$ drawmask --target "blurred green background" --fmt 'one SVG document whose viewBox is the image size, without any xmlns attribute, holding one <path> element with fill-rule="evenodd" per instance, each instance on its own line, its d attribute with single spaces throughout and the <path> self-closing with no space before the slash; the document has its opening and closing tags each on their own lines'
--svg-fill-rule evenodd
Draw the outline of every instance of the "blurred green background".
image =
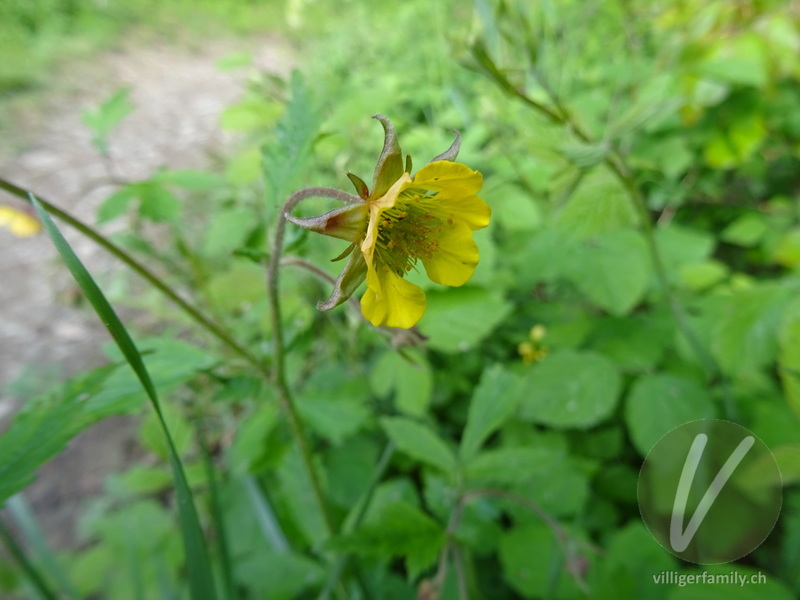
<svg viewBox="0 0 800 600">
<path fill-rule="evenodd" d="M 429 306 L 420 326 L 423 344 L 365 326 L 349 306 L 321 314 L 315 304 L 328 295 L 331 284 L 287 265 L 281 286 L 290 375 L 339 534 L 326 536 L 293 442 L 268 381 L 173 307 L 118 272 L 107 281 L 111 302 L 155 316 L 133 328 L 159 389 L 198 503 L 218 577 L 231 568 L 228 599 L 340 598 L 789 599 L 800 596 L 800 7 L 788 1 L 612 0 L 421 2 L 202 0 L 1 0 L 0 11 L 0 132 L 11 148 L 26 145 L 18 116 L 44 109 L 67 86 L 59 74 L 100 54 L 161 43 L 191 50 L 221 40 L 232 49 L 216 68 L 245 74 L 240 97 L 221 113 L 219 127 L 231 140 L 200 170 L 161 170 L 118 185 L 89 220 L 214 318 L 239 342 L 269 362 L 270 338 L 263 266 L 279 206 L 292 190 L 318 184 L 348 190 L 347 170 L 368 180 L 383 139 L 373 113 L 389 115 L 417 169 L 448 147 L 454 128 L 464 136 L 459 160 L 484 174 L 483 197 L 494 211 L 491 227 L 476 235 L 482 261 L 467 287 L 447 290 L 415 278 L 426 290 Z M 67 598 L 188 598 L 165 449 L 137 383 L 112 351 L 111 364 L 30 396 L 0 440 L 0 500 L 23 489 L 37 467 L 85 427 L 114 414 L 141 415 L 137 436 L 142 458 L 107 479 L 104 493 L 83 511 L 79 540 L 69 548 L 49 549 L 21 507 L 9 512 L 36 568 Z M 773 451 L 783 473 L 784 505 L 777 525 L 763 545 L 736 563 L 706 568 L 679 561 L 655 543 L 640 519 L 635 485 L 643 457 L 662 435 L 684 422 L 715 416 L 753 430 Z M 100 163 L 135 104 L 123 88 L 86 113 L 85 122 Z M 343 243 L 289 229 L 286 251 L 336 276 Z M 767 583 L 748 585 L 656 585 L 652 577 L 664 571 L 765 573 Z M 7 598 L 39 598 L 28 575 L 9 558 L 0 564 L 0 593 Z M 266 74 L 250 59 L 268 39 L 284 48 L 293 75 Z M 377 472 L 375 493 L 359 526 L 345 525 Z M 396 447 L 384 469 L 376 467 L 388 441 Z M 218 495 L 221 522 L 206 504 Z M 308 215 L 333 206 L 310 201 Z M 350 559 L 334 576 L 341 555 Z"/>
</svg>

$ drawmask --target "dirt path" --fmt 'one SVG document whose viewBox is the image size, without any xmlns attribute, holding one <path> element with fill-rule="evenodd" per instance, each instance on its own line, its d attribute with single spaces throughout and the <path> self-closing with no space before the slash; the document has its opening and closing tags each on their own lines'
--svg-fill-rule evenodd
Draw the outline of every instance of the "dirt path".
<svg viewBox="0 0 800 600">
<path fill-rule="evenodd" d="M 110 152 L 119 175 L 126 180 L 145 178 L 161 165 L 174 169 L 204 167 L 211 151 L 218 151 L 230 141 L 218 128 L 220 112 L 242 94 L 243 73 L 220 73 L 214 65 L 221 58 L 236 50 L 230 43 L 211 43 L 195 49 L 162 46 L 132 47 L 97 57 L 92 63 L 68 67 L 66 90 L 49 97 L 45 106 L 25 112 L 22 130 L 30 132 L 17 141 L 0 146 L 0 173 L 17 184 L 30 189 L 92 224 L 97 206 L 113 189 L 95 184 L 107 176 L 103 164 L 90 143 L 90 134 L 80 119 L 83 109 L 94 108 L 120 86 L 129 85 L 135 112 L 123 122 L 111 137 Z M 109 338 L 95 316 L 74 306 L 77 290 L 45 235 L 22 240 L 13 238 L 5 228 L 0 231 L 0 431 L 6 426 L 15 406 L 43 385 L 103 362 L 98 346 Z M 99 492 L 104 475 L 124 462 L 135 445 L 131 419 L 110 419 L 89 430 L 71 443 L 68 450 L 42 468 L 38 481 L 26 491 L 48 536 L 57 547 L 68 546 L 73 536 L 72 526 L 83 499 Z M 256 67 L 273 73 L 286 74 L 292 65 L 285 45 L 278 40 L 265 39 L 253 54 Z M 93 275 L 102 274 L 119 267 L 100 249 L 71 231 L 64 232 Z M 0 203 L 22 206 L 3 194 Z"/>
</svg>

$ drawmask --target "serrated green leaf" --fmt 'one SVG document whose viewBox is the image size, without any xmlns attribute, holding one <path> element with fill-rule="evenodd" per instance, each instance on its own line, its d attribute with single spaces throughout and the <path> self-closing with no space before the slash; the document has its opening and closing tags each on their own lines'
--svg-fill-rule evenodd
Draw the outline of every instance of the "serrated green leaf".
<svg viewBox="0 0 800 600">
<path fill-rule="evenodd" d="M 313 144 L 318 132 L 320 122 L 318 114 L 307 85 L 299 71 L 293 71 L 290 83 L 291 98 L 286 106 L 284 115 L 280 118 L 275 127 L 273 139 L 265 144 L 262 150 L 262 170 L 267 186 L 270 205 L 281 204 L 294 185 L 296 179 L 306 168 L 311 157 Z"/>
<path fill-rule="evenodd" d="M 106 415 L 93 411 L 90 402 L 103 388 L 107 379 L 113 374 L 117 367 L 112 365 L 78 376 L 63 384 L 58 389 L 39 398 L 30 398 L 0 437 L 0 506 L 7 499 L 24 488 L 31 482 L 38 467 L 57 454 L 66 446 L 67 442 L 87 427 Z"/>
<path fill-rule="evenodd" d="M 520 417 L 526 420 L 560 428 L 585 428 L 597 424 L 609 416 L 616 406 L 621 386 L 620 376 L 614 364 L 599 354 L 586 352 L 562 351 L 551 355 L 541 362 L 533 366 L 524 379 L 523 384 L 527 392 L 520 401 Z"/>
<path fill-rule="evenodd" d="M 625 410 L 625 419 L 633 444 L 644 457 L 661 437 L 679 425 L 695 420 L 712 418 L 716 415 L 713 401 L 705 388 L 692 380 L 672 374 L 664 373 L 643 376 L 636 380 L 627 398 Z"/>
<path fill-rule="evenodd" d="M 456 457 L 448 445 L 435 433 L 428 427 L 410 419 L 402 417 L 385 417 L 380 420 L 382 426 L 391 440 L 396 444 L 399 450 L 420 461 L 440 469 L 447 473 L 453 472 L 456 465 Z"/>
<path fill-rule="evenodd" d="M 208 368 L 215 362 L 214 358 L 199 347 L 177 339 L 165 338 L 154 338 L 141 341 L 144 363 L 158 392 L 162 394 L 166 394 L 196 376 L 198 372 Z M 101 415 L 130 413 L 138 410 L 146 396 L 134 373 L 125 369 L 119 369 L 109 377 L 102 389 L 87 401 L 89 408 Z M 117 349 L 109 347 L 106 351 L 112 360 L 120 361 L 124 358 Z"/>
<path fill-rule="evenodd" d="M 414 578 L 423 570 L 434 564 L 445 539 L 443 527 L 437 522 L 414 506 L 404 502 L 396 502 L 385 506 L 353 533 L 331 540 L 328 545 L 333 550 L 386 558 L 401 557 L 405 558 L 409 577 Z"/>
<path fill-rule="evenodd" d="M 499 365 L 493 365 L 485 370 L 471 400 L 466 426 L 462 437 L 459 451 L 462 462 L 468 463 L 475 455 L 489 436 L 506 422 L 517 408 L 521 390 L 521 383 L 518 377 L 506 371 Z"/>
</svg>

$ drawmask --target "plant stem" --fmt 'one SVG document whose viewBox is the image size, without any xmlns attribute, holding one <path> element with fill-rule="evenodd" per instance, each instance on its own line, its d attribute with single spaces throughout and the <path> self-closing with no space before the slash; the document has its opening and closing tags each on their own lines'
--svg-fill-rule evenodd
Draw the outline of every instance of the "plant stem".
<svg viewBox="0 0 800 600">
<path fill-rule="evenodd" d="M 333 531 L 333 518 L 327 501 L 323 492 L 319 477 L 313 463 L 313 457 L 306 432 L 287 382 L 285 360 L 285 351 L 279 293 L 280 264 L 285 233 L 286 216 L 300 201 L 312 197 L 326 197 L 353 203 L 353 196 L 332 188 L 313 187 L 300 190 L 292 195 L 283 206 L 278 217 L 267 273 L 267 289 L 271 320 L 273 349 L 271 378 L 277 390 L 279 402 L 288 420 L 310 482 L 315 499 L 323 519 L 326 535 L 330 536 Z"/>
<path fill-rule="evenodd" d="M 176 304 L 193 320 L 241 357 L 264 372 L 266 368 L 261 359 L 234 340 L 221 326 L 208 317 L 198 308 L 182 298 L 165 282 L 121 248 L 90 226 L 39 196 L 34 194 L 37 199 L 49 214 L 59 219 L 99 245 L 120 260 Z M 30 204 L 29 196 L 30 192 L 0 177 L 0 188 Z"/>
</svg>

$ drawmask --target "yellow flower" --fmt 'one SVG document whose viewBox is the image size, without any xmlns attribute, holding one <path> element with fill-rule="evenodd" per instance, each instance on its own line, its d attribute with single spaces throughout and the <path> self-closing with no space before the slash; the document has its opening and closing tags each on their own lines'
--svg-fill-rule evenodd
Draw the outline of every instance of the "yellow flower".
<svg viewBox="0 0 800 600">
<path fill-rule="evenodd" d="M 0 227 L 6 227 L 14 236 L 23 238 L 32 236 L 39 232 L 41 228 L 39 221 L 26 213 L 7 206 L 0 206 Z"/>
<path fill-rule="evenodd" d="M 480 256 L 471 232 L 489 225 L 491 210 L 477 194 L 482 185 L 482 174 L 454 161 L 460 144 L 458 137 L 450 149 L 411 176 L 411 161 L 407 158 L 404 165 L 394 129 L 386 117 L 377 115 L 387 133 L 383 151 L 376 167 L 372 193 L 358 177 L 348 173 L 362 200 L 311 220 L 286 215 L 290 221 L 312 230 L 351 241 L 351 245 L 340 258 L 350 257 L 328 301 L 319 305 L 325 311 L 346 300 L 366 278 L 367 290 L 361 300 L 362 313 L 372 324 L 403 328 L 413 327 L 423 315 L 426 303 L 424 291 L 404 277 L 421 262 L 431 281 L 448 286 L 462 286 L 472 277 Z"/>
</svg>

